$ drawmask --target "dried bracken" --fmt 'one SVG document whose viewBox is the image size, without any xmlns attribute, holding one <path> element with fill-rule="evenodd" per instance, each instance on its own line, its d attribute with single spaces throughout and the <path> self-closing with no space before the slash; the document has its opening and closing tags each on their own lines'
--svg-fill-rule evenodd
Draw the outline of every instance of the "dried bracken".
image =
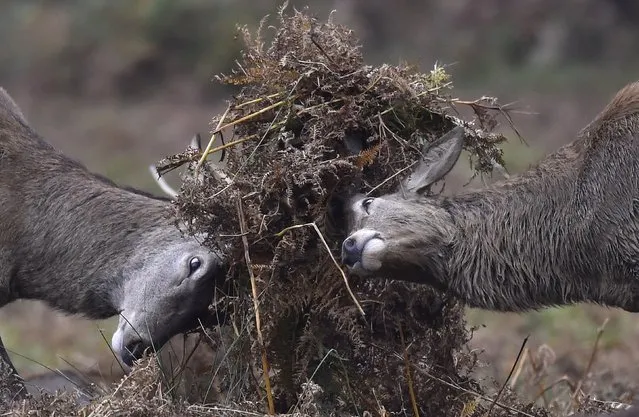
<svg viewBox="0 0 639 417">
<path fill-rule="evenodd" d="M 352 31 L 329 20 L 324 24 L 298 11 L 286 16 L 283 7 L 278 16 L 278 26 L 268 48 L 259 30 L 254 37 L 246 28 L 241 30 L 246 47 L 234 73 L 218 77 L 218 81 L 242 87 L 230 103 L 228 112 L 212 121 L 225 136 L 225 170 L 232 184 L 206 176 L 202 182 L 186 175 L 176 207 L 178 214 L 194 225 L 193 229 L 218 237 L 209 243 L 226 248 L 231 266 L 225 288 L 224 313 L 239 331 L 229 353 L 227 389 L 231 398 L 268 403 L 267 395 L 272 391 L 276 412 L 296 410 L 310 379 L 321 388 L 325 414 L 386 410 L 393 413 L 411 407 L 410 384 L 420 411 L 426 415 L 457 415 L 471 396 L 414 370 L 408 383 L 406 365 L 425 369 L 456 386 L 477 389 L 467 377 L 473 361 L 458 358 L 468 337 L 461 306 L 426 287 L 378 279 L 366 280 L 351 278 L 351 286 L 366 316 L 362 315 L 346 288 L 341 274 L 328 249 L 338 258 L 342 232 L 338 218 L 325 216 L 334 197 L 356 192 L 387 192 L 397 187 L 407 168 L 418 159 L 424 142 L 433 140 L 456 125 L 467 126 L 467 147 L 476 173 L 487 173 L 503 161 L 498 145 L 505 138 L 493 132 L 496 116 L 505 112 L 491 98 L 472 102 L 475 118 L 467 122 L 454 116 L 455 101 L 444 93 L 451 87 L 450 77 L 440 66 L 425 74 L 406 66 L 366 66 Z M 270 370 L 268 382 L 273 390 L 265 389 L 263 352 Z M 252 300 L 252 284 L 257 285 L 257 309 Z M 238 385 L 237 375 L 249 375 Z M 261 324 L 257 329 L 255 317 L 259 314 Z M 184 161 L 197 159 L 184 154 Z M 174 157 L 166 168 L 173 167 Z"/>
</svg>

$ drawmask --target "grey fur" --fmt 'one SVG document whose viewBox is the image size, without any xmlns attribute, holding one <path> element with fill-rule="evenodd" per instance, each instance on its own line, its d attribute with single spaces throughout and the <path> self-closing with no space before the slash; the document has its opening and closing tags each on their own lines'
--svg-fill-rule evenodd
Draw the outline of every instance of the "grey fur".
<svg viewBox="0 0 639 417">
<path fill-rule="evenodd" d="M 112 343 L 125 363 L 129 364 L 147 347 L 159 348 L 172 336 L 186 330 L 195 323 L 195 318 L 207 308 L 212 296 L 215 278 L 220 274 L 223 263 L 221 256 L 206 249 L 196 238 L 183 234 L 169 215 L 170 200 L 160 198 L 129 188 L 122 188 L 105 178 L 89 172 L 83 165 L 66 157 L 41 138 L 28 124 L 17 105 L 4 90 L 0 88 L 0 307 L 19 298 L 42 300 L 51 306 L 66 313 L 81 314 L 92 319 L 101 319 L 120 314 L 120 322 Z M 196 256 L 201 266 L 191 271 L 191 261 Z M 130 347 L 136 350 L 131 354 L 125 350 Z"/>
<path fill-rule="evenodd" d="M 469 306 L 502 311 L 521 311 L 581 302 L 590 302 L 619 307 L 629 311 L 639 311 L 639 81 L 622 88 L 599 115 L 579 133 L 576 139 L 545 158 L 537 166 L 518 176 L 480 190 L 462 192 L 453 196 L 429 196 L 406 190 L 374 199 L 356 196 L 349 201 L 347 211 L 349 238 L 342 244 L 342 257 L 355 274 L 372 275 L 429 284 L 463 299 Z M 439 141 L 438 154 L 448 158 L 438 166 L 449 168 L 458 156 L 458 135 L 449 135 L 448 141 Z M 437 178 L 427 177 L 424 184 L 412 185 L 412 190 L 425 189 L 448 172 L 439 168 Z M 416 172 L 427 171 L 434 158 L 426 149 L 425 159 Z M 369 204 L 367 214 L 362 203 Z"/>
<path fill-rule="evenodd" d="M 573 417 L 589 417 L 587 416 L 594 417 L 639 417 L 639 409 L 637 406 L 633 406 L 626 409 L 619 411 L 610 412 L 593 415 L 589 414 L 573 414 Z"/>
</svg>

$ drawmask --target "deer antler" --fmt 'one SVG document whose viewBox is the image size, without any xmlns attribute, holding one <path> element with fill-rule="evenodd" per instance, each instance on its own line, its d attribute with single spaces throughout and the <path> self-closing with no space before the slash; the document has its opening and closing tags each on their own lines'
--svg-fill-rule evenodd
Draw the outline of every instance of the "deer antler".
<svg viewBox="0 0 639 417">
<path fill-rule="evenodd" d="M 165 180 L 158 171 L 155 164 L 150 164 L 149 169 L 154 179 L 163 192 L 174 199 L 177 198 L 178 192 L 171 186 Z M 217 181 L 220 181 L 230 185 L 232 181 L 217 165 L 210 161 L 203 165 L 204 169 L 209 169 Z M 198 133 L 193 136 L 188 146 L 202 152 L 201 135 Z M 203 179 L 203 174 L 199 171 L 197 174 L 197 180 L 200 181 Z"/>
<path fill-rule="evenodd" d="M 178 192 L 166 182 L 166 180 L 162 177 L 160 175 L 155 164 L 149 165 L 149 169 L 154 179 L 163 192 L 173 199 L 177 198 Z"/>
</svg>

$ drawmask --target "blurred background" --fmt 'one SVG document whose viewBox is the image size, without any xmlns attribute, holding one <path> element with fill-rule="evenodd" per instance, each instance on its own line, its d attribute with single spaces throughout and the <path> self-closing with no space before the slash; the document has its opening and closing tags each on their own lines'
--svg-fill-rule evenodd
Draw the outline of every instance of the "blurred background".
<svg viewBox="0 0 639 417">
<path fill-rule="evenodd" d="M 194 132 L 208 133 L 210 117 L 222 111 L 232 90 L 212 82 L 213 74 L 230 71 L 242 45 L 236 34 L 236 23 L 256 28 L 264 14 L 275 15 L 281 2 L 264 0 L 3 0 L 0 16 L 0 82 L 16 100 L 35 129 L 60 150 L 116 181 L 159 193 L 146 167 L 168 154 L 183 151 Z M 335 19 L 353 29 L 362 43 L 366 60 L 371 64 L 408 62 L 427 71 L 439 62 L 453 75 L 454 95 L 469 99 L 495 94 L 502 103 L 517 102 L 515 122 L 529 146 L 523 145 L 507 127 L 503 131 L 512 139 L 504 146 L 507 168 L 512 174 L 524 169 L 550 151 L 573 139 L 576 132 L 592 119 L 620 87 L 639 78 L 639 36 L 639 2 L 632 0 L 530 0 L 522 3 L 505 0 L 395 0 L 310 0 L 288 2 L 299 9 L 308 4 L 310 13 L 324 21 L 335 8 Z M 478 326 L 470 347 L 484 351 L 480 358 L 488 364 L 483 372 L 503 380 L 510 369 L 525 336 L 530 335 L 528 346 L 532 356 L 547 362 L 558 376 L 580 377 L 587 365 L 600 325 L 608 318 L 591 372 L 614 381 L 637 381 L 639 322 L 631 313 L 585 305 L 526 314 L 498 314 L 469 309 L 469 324 Z M 48 368 L 98 368 L 106 376 L 115 365 L 101 330 L 109 341 L 117 320 L 96 322 L 61 315 L 35 302 L 17 302 L 0 310 L 0 333 L 20 372 L 28 376 Z M 468 171 L 457 171 L 459 187 L 468 179 Z"/>
</svg>

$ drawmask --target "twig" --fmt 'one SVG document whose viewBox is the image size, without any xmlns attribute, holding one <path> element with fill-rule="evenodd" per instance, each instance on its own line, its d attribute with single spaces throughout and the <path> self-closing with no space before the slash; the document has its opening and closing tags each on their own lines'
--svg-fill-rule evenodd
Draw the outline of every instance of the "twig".
<svg viewBox="0 0 639 417">
<path fill-rule="evenodd" d="M 177 371 L 172 372 L 172 383 L 177 384 L 177 379 L 186 371 L 188 363 L 191 359 L 197 350 L 202 340 L 202 333 L 198 334 L 198 339 L 195 345 L 188 355 L 184 357 L 182 362 L 179 366 Z M 183 347 L 183 351 L 187 351 L 185 347 Z M 186 334 L 185 339 L 186 341 Z M 201 321 L 200 324 L 201 327 Z"/>
<path fill-rule="evenodd" d="M 526 361 L 529 357 L 529 349 L 525 348 L 521 359 L 518 364 L 517 369 L 513 375 L 512 379 L 510 381 L 509 385 L 510 389 L 513 389 L 516 384 L 523 369 L 523 367 Z"/>
<path fill-rule="evenodd" d="M 260 135 L 254 134 L 237 140 L 229 142 L 225 144 L 208 150 L 202 154 L 206 156 L 231 147 L 260 137 Z M 267 133 L 275 127 L 279 127 L 285 124 L 285 122 L 279 122 L 272 125 L 266 132 Z"/>
<path fill-rule="evenodd" d="M 328 253 L 333 262 L 340 272 L 344 281 L 347 290 L 361 314 L 365 317 L 365 312 L 358 301 L 351 289 L 346 275 L 334 257 L 327 242 L 317 226 L 314 222 L 290 226 L 275 234 L 277 237 L 281 237 L 285 233 L 291 230 L 309 226 L 313 227 L 320 238 Z"/>
<path fill-rule="evenodd" d="M 418 98 L 427 94 L 435 92 L 444 88 L 451 88 L 453 83 L 449 81 L 442 84 L 418 93 L 415 97 Z"/>
<path fill-rule="evenodd" d="M 57 357 L 60 359 L 73 369 L 82 380 L 81 382 L 89 387 L 93 385 L 96 389 L 104 394 L 106 393 L 101 387 L 82 370 L 63 357 L 59 356 Z M 74 383 L 80 392 L 84 393 L 87 397 L 91 397 L 94 395 L 89 395 L 89 392 L 85 391 L 84 388 L 80 388 L 78 384 L 74 382 L 61 371 L 58 369 L 56 369 L 57 372 L 70 382 Z"/>
<path fill-rule="evenodd" d="M 298 116 L 304 113 L 307 113 L 317 108 L 323 107 L 340 102 L 344 100 L 343 98 L 337 98 L 331 100 L 327 102 L 323 102 L 318 104 L 303 108 L 297 111 L 296 114 Z"/>
<path fill-rule="evenodd" d="M 539 392 L 532 402 L 536 402 L 540 398 L 542 398 L 546 407 L 548 407 L 548 402 L 545 397 L 546 392 L 553 388 L 561 383 L 566 383 L 570 388 L 574 392 L 575 386 L 570 379 L 565 375 L 560 378 L 544 388 Z"/>
<path fill-rule="evenodd" d="M 491 97 L 482 97 L 482 98 L 470 101 L 464 100 L 455 99 L 451 99 L 437 98 L 441 101 L 444 101 L 450 104 L 458 104 L 470 106 L 474 111 L 477 107 L 485 110 L 489 110 L 498 111 L 506 120 L 511 128 L 522 142 L 525 144 L 527 144 L 523 137 L 519 131 L 516 127 L 512 118 L 509 113 L 511 109 L 509 108 L 513 103 L 509 103 L 504 105 L 492 104 L 485 104 L 481 101 L 486 101 L 492 99 Z"/>
<path fill-rule="evenodd" d="M 410 370 L 410 362 L 408 356 L 407 345 L 406 347 L 402 326 L 400 322 L 399 327 L 400 339 L 402 344 L 404 361 L 405 363 L 406 373 L 408 385 L 409 394 L 413 410 L 414 416 L 419 417 L 420 416 L 416 398 L 414 390 L 414 386 L 412 376 Z"/>
<path fill-rule="evenodd" d="M 121 369 L 124 374 L 126 374 L 126 371 L 122 364 L 118 358 L 118 355 L 116 354 L 108 340 L 104 334 L 103 329 L 100 328 L 96 326 L 97 329 L 100 334 L 106 345 L 110 351 L 113 357 L 116 361 L 118 365 Z"/>
<path fill-rule="evenodd" d="M 269 375 L 269 367 L 266 354 L 266 350 L 263 337 L 261 330 L 261 326 L 259 310 L 259 306 L 256 281 L 250 258 L 248 240 L 246 236 L 246 224 L 240 197 L 237 200 L 237 208 L 240 225 L 240 229 L 242 234 L 241 238 L 244 246 L 244 251 L 245 259 L 250 278 L 252 290 L 253 301 L 255 313 L 256 328 L 258 339 L 262 352 L 262 365 L 269 412 L 270 416 L 275 414 L 273 397 Z"/>
<path fill-rule="evenodd" d="M 493 399 L 482 394 L 469 389 L 464 388 L 456 384 L 451 383 L 440 378 L 432 374 L 425 370 L 413 365 L 413 369 L 422 374 L 438 382 L 450 387 L 474 396 L 479 399 L 487 401 L 493 402 Z M 494 404 L 499 407 L 519 414 L 528 417 L 536 417 L 530 414 L 499 402 L 495 401 Z"/>
<path fill-rule="evenodd" d="M 598 328 L 596 337 L 588 364 L 584 370 L 582 376 L 579 380 L 571 398 L 571 401 L 568 405 L 576 403 L 576 399 L 587 376 L 590 371 L 595 359 L 598 349 L 598 345 L 603 333 L 606 326 L 610 318 L 606 318 L 599 328 Z"/>
<path fill-rule="evenodd" d="M 546 389 L 544 383 L 544 379 L 545 375 L 542 373 L 545 369 L 542 364 L 538 364 L 535 356 L 531 354 L 529 358 L 533 370 L 535 374 L 534 379 L 537 390 L 541 393 L 545 393 Z M 545 407 L 549 407 L 549 402 L 544 394 L 541 398 L 542 398 Z"/>
<path fill-rule="evenodd" d="M 279 109 L 277 114 L 269 126 L 261 136 L 260 140 L 256 146 L 243 164 L 235 173 L 229 184 L 219 191 L 214 194 L 211 198 L 215 198 L 227 190 L 235 179 L 240 173 L 244 168 L 248 162 L 253 156 L 258 147 L 259 147 L 267 135 L 272 129 L 285 125 L 286 121 L 282 121 L 275 123 L 275 121 L 279 115 L 281 109 Z M 210 153 L 213 153 L 225 148 L 260 137 L 260 135 L 254 134 L 237 141 L 226 144 L 211 150 Z"/>
<path fill-rule="evenodd" d="M 313 379 L 324 363 L 328 358 L 335 350 L 331 348 L 323 357 L 311 375 L 308 379 L 308 381 L 313 381 Z M 302 392 L 298 397 L 297 403 L 296 404 L 292 409 L 294 414 L 296 410 L 298 410 L 300 403 L 306 394 L 306 392 L 308 389 L 309 385 L 307 384 Z"/>
<path fill-rule="evenodd" d="M 226 407 L 213 406 L 195 405 L 188 405 L 187 409 L 194 412 L 204 414 L 208 416 L 212 412 L 217 412 L 236 413 L 242 416 L 252 416 L 261 417 L 264 415 L 258 413 L 237 409 L 230 408 Z"/>
<path fill-rule="evenodd" d="M 376 190 L 386 183 L 394 178 L 403 172 L 409 169 L 413 166 L 420 161 L 414 161 L 414 162 L 407 166 L 399 170 L 395 173 L 387 178 L 366 193 L 367 197 L 369 195 Z"/>
<path fill-rule="evenodd" d="M 293 100 L 298 96 L 292 96 L 277 102 L 255 112 L 242 117 L 226 124 L 218 128 L 211 133 L 214 135 L 221 131 L 225 130 L 226 128 L 231 127 L 249 120 L 268 111 L 281 106 L 285 104 L 291 100 Z"/>
<path fill-rule="evenodd" d="M 252 104 L 256 104 L 265 100 L 270 99 L 272 99 L 280 96 L 285 93 L 283 92 L 284 91 L 280 92 L 261 97 L 241 103 L 235 105 L 234 108 L 235 109 L 241 108 L 248 105 Z"/>
<path fill-rule="evenodd" d="M 32 362 L 43 367 L 49 371 L 64 378 L 76 387 L 80 391 L 84 393 L 81 388 L 79 384 L 71 379 L 61 371 L 58 369 L 54 369 L 48 366 L 43 363 L 14 351 L 9 349 L 5 349 L 9 352 L 15 355 Z M 29 384 L 29 383 L 20 376 L 24 384 Z M 89 395 L 85 393 L 85 395 Z"/>
<path fill-rule="evenodd" d="M 498 392 L 485 416 L 489 416 L 498 400 L 506 386 L 512 375 L 520 359 L 529 338 L 529 336 L 526 336 L 523 341 L 514 363 L 504 383 Z"/>
<path fill-rule="evenodd" d="M 311 31 L 310 38 L 313 43 L 320 51 L 329 61 L 332 65 L 336 65 L 334 61 L 330 56 L 319 43 L 317 39 L 317 34 L 314 29 L 312 30 Z"/>
<path fill-rule="evenodd" d="M 202 154 L 194 170 L 196 175 L 209 154 L 215 139 L 216 132 L 220 132 L 220 127 L 224 121 L 230 110 L 231 106 L 229 105 L 226 110 L 223 114 L 218 122 L 217 126 L 214 131 L 214 132 L 211 136 L 210 140 Z"/>
</svg>

